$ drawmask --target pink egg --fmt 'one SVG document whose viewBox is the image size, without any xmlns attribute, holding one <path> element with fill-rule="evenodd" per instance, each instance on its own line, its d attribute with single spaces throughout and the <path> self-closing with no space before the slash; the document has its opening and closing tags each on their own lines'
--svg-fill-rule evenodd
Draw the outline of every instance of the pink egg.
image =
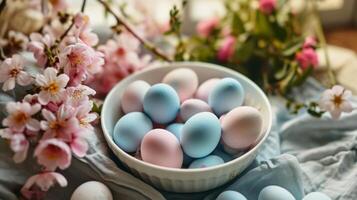
<svg viewBox="0 0 357 200">
<path fill-rule="evenodd" d="M 198 78 L 196 74 L 193 70 L 186 68 L 180 68 L 178 69 L 172 70 L 172 71 L 165 75 L 165 76 L 162 81 L 162 82 L 167 84 L 173 87 L 178 94 L 179 97 L 181 102 L 192 97 L 194 94 L 198 86 Z"/>
<path fill-rule="evenodd" d="M 242 106 L 234 109 L 227 113 L 224 117 L 221 123 L 222 129 L 222 142 L 227 150 L 231 153 L 235 151 L 239 151 L 244 150 L 248 148 L 256 142 L 262 129 L 262 116 L 260 112 L 255 108 L 248 106 Z"/>
<path fill-rule="evenodd" d="M 206 102 L 208 102 L 208 97 L 210 92 L 214 86 L 218 83 L 220 79 L 216 78 L 212 78 L 205 81 L 199 86 L 196 92 L 195 97 L 202 100 Z"/>
<path fill-rule="evenodd" d="M 150 85 L 146 82 L 141 80 L 137 80 L 128 85 L 128 86 L 124 91 L 121 100 L 121 107 L 124 113 L 135 112 L 141 112 L 143 109 L 143 100 L 146 93 L 150 87 Z"/>
<path fill-rule="evenodd" d="M 198 113 L 203 112 L 211 112 L 211 109 L 209 105 L 205 102 L 201 100 L 197 99 L 187 99 L 189 100 L 185 100 L 181 105 L 180 110 L 180 115 L 183 121 L 187 121 L 189 118 Z"/>
<path fill-rule="evenodd" d="M 177 138 L 173 134 L 166 130 L 162 129 L 153 129 L 146 134 L 143 139 L 141 145 L 141 156 L 143 161 L 153 164 L 165 167 L 178 168 L 182 167 L 183 159 L 183 153 L 179 142 Z"/>
</svg>

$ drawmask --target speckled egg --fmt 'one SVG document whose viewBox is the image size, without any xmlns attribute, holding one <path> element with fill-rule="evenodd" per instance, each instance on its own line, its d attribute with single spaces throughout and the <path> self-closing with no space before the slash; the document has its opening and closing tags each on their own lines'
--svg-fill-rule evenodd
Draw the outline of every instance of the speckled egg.
<svg viewBox="0 0 357 200">
<path fill-rule="evenodd" d="M 205 168 L 214 166 L 219 165 L 224 163 L 224 160 L 220 157 L 216 155 L 209 155 L 209 156 L 202 158 L 194 160 L 189 166 L 189 168 Z"/>
<path fill-rule="evenodd" d="M 183 128 L 184 124 L 182 123 L 173 123 L 166 127 L 166 130 L 169 131 L 169 132 L 174 134 L 179 141 L 180 139 Z"/>
<path fill-rule="evenodd" d="M 245 93 L 244 89 L 240 83 L 236 80 L 232 78 L 224 78 L 219 81 L 213 88 L 209 95 L 208 102 L 215 114 L 216 113 L 219 117 L 223 114 L 228 112 L 236 107 L 243 105 Z"/>
<path fill-rule="evenodd" d="M 225 191 L 221 193 L 216 199 L 217 200 L 247 200 L 247 198 L 245 196 L 238 192 L 234 191 Z"/>
<path fill-rule="evenodd" d="M 113 137 L 114 142 L 123 150 L 126 152 L 136 152 L 136 151 L 140 144 L 142 139 L 147 132 L 151 130 L 153 126 L 151 121 L 144 113 L 138 112 L 132 112 L 125 115 L 119 119 L 114 128 Z"/>
<path fill-rule="evenodd" d="M 216 147 L 219 142 L 221 135 L 221 128 L 219 120 L 213 113 L 207 112 L 201 112 L 191 117 L 184 125 L 181 137 L 180 139 L 182 147 L 185 153 L 189 156 L 195 158 L 199 158 L 204 157 L 210 154 Z"/>
<path fill-rule="evenodd" d="M 178 96 L 174 89 L 170 85 L 159 83 L 161 84 L 156 84 L 151 87 L 146 93 L 144 97 L 144 110 L 154 122 L 161 124 L 165 124 L 170 122 L 174 120 L 179 110 L 180 105 L 180 101 Z"/>
<path fill-rule="evenodd" d="M 308 194 L 301 200 L 331 200 L 331 198 L 325 194 L 320 192 L 312 192 Z"/>
<path fill-rule="evenodd" d="M 263 189 L 262 190 L 259 194 L 258 200 L 296 200 L 292 194 L 287 190 L 286 189 L 279 186 L 271 185 L 272 186 L 268 186 Z"/>
<path fill-rule="evenodd" d="M 212 78 L 205 81 L 199 86 L 195 94 L 195 97 L 202 100 L 206 102 L 208 102 L 208 98 L 211 91 L 219 81 L 221 79 L 216 78 Z"/>
<path fill-rule="evenodd" d="M 193 70 L 186 68 L 180 68 L 171 71 L 163 78 L 162 83 L 165 83 L 173 87 L 176 91 L 181 101 L 182 102 L 187 99 L 192 98 L 198 86 L 198 79 L 197 75 Z"/>
<path fill-rule="evenodd" d="M 124 91 L 121 98 L 121 106 L 122 110 L 124 113 L 135 112 L 142 112 L 143 110 L 143 103 L 144 97 L 150 86 L 147 82 L 141 80 L 137 80 L 128 85 L 128 86 Z"/>
<path fill-rule="evenodd" d="M 183 121 L 187 121 L 189 118 L 198 113 L 203 112 L 211 112 L 211 109 L 209 105 L 205 102 L 201 100 L 197 99 L 188 99 L 183 102 L 180 107 L 180 114 L 181 118 Z"/>
<path fill-rule="evenodd" d="M 143 139 L 141 145 L 141 156 L 143 161 L 153 164 L 165 167 L 178 168 L 182 167 L 183 159 L 183 153 L 179 142 L 177 138 L 171 133 L 166 130 L 162 129 L 153 129 L 146 134 Z"/>
<path fill-rule="evenodd" d="M 260 112 L 256 108 L 248 106 L 242 106 L 234 109 L 227 113 L 223 119 L 221 124 L 222 128 L 222 141 L 224 145 L 230 149 L 237 150 L 237 151 L 246 149 L 254 143 L 258 138 L 262 128 L 262 116 Z"/>
<path fill-rule="evenodd" d="M 100 182 L 94 181 L 90 181 L 82 184 L 78 187 L 75 190 L 72 194 L 70 200 L 99 200 L 97 199 L 104 200 L 113 200 L 113 197 L 111 192 L 107 186 Z"/>
</svg>

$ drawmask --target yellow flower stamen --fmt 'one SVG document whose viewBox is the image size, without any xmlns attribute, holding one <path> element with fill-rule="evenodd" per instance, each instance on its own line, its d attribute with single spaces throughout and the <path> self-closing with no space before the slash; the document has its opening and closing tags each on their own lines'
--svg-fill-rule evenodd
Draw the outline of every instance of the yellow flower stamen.
<svg viewBox="0 0 357 200">
<path fill-rule="evenodd" d="M 17 69 L 12 69 L 9 73 L 10 77 L 16 77 L 19 73 L 20 71 Z"/>
<path fill-rule="evenodd" d="M 52 94 L 56 94 L 59 90 L 59 87 L 57 83 L 55 82 L 50 83 L 48 86 L 47 86 L 42 89 L 49 92 Z"/>
</svg>

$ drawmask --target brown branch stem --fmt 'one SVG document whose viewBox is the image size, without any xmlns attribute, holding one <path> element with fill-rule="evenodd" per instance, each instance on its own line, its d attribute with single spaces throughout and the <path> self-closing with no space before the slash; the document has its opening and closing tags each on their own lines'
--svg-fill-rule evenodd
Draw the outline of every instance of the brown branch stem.
<svg viewBox="0 0 357 200">
<path fill-rule="evenodd" d="M 124 28 L 144 45 L 144 47 L 151 51 L 154 54 L 164 60 L 170 62 L 172 62 L 172 59 L 166 55 L 159 49 L 154 46 L 151 42 L 143 38 L 136 33 L 131 27 L 128 23 L 115 13 L 108 3 L 103 0 L 98 0 L 99 3 L 103 5 L 106 10 L 113 15 L 119 25 L 120 24 L 125 27 Z"/>
</svg>

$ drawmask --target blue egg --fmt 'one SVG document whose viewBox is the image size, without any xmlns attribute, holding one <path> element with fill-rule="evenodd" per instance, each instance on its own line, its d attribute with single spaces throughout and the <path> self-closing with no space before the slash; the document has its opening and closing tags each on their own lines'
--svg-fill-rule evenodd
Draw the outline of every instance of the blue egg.
<svg viewBox="0 0 357 200">
<path fill-rule="evenodd" d="M 212 152 L 212 155 L 215 155 L 220 157 L 225 161 L 223 162 L 228 162 L 234 159 L 235 158 L 231 155 L 225 152 L 222 148 L 223 147 L 219 147 L 222 145 L 218 145 L 216 149 Z"/>
<path fill-rule="evenodd" d="M 184 124 L 180 123 L 173 123 L 166 127 L 166 130 L 170 131 L 169 132 L 174 134 L 179 141 L 180 139 L 180 138 L 183 128 Z"/>
<path fill-rule="evenodd" d="M 279 186 L 271 185 L 272 186 L 268 186 L 263 189 L 262 190 L 259 195 L 258 200 L 296 200 L 292 194 L 287 190 L 286 189 Z"/>
<path fill-rule="evenodd" d="M 224 163 L 224 161 L 221 157 L 214 155 L 209 155 L 209 156 L 202 158 L 194 160 L 190 165 L 189 168 L 203 168 L 210 167 L 222 164 Z"/>
<path fill-rule="evenodd" d="M 308 194 L 301 200 L 331 200 L 331 198 L 325 194 L 320 192 L 312 192 Z"/>
<path fill-rule="evenodd" d="M 189 156 L 193 158 L 199 158 L 204 157 L 210 154 L 216 147 L 219 142 L 221 135 L 221 128 L 219 119 L 212 113 L 208 112 L 203 112 L 196 114 L 189 119 L 184 125 L 181 137 L 180 139 L 182 147 L 185 153 Z"/>
<path fill-rule="evenodd" d="M 245 196 L 238 192 L 234 191 L 228 191 L 230 190 L 226 191 L 225 191 L 220 194 L 216 199 L 217 200 L 247 200 L 247 198 Z"/>
<path fill-rule="evenodd" d="M 240 83 L 236 80 L 232 78 L 224 78 L 219 81 L 213 88 L 209 95 L 208 102 L 215 114 L 216 113 L 219 117 L 223 114 L 228 112 L 234 108 L 242 105 L 244 101 L 245 93 L 244 89 Z"/>
<path fill-rule="evenodd" d="M 166 84 L 160 83 L 152 86 L 147 92 L 144 97 L 143 105 L 145 113 L 147 113 L 152 120 L 157 123 L 161 124 L 165 124 L 170 122 L 175 119 L 180 107 L 180 100 L 175 90 L 170 86 Z"/>
<path fill-rule="evenodd" d="M 151 120 L 143 113 L 139 112 L 132 112 L 125 115 L 119 119 L 114 128 L 113 137 L 114 142 L 123 150 L 126 152 L 135 152 L 138 148 L 140 144 L 142 139 L 146 133 L 150 131 L 153 127 Z"/>
</svg>

